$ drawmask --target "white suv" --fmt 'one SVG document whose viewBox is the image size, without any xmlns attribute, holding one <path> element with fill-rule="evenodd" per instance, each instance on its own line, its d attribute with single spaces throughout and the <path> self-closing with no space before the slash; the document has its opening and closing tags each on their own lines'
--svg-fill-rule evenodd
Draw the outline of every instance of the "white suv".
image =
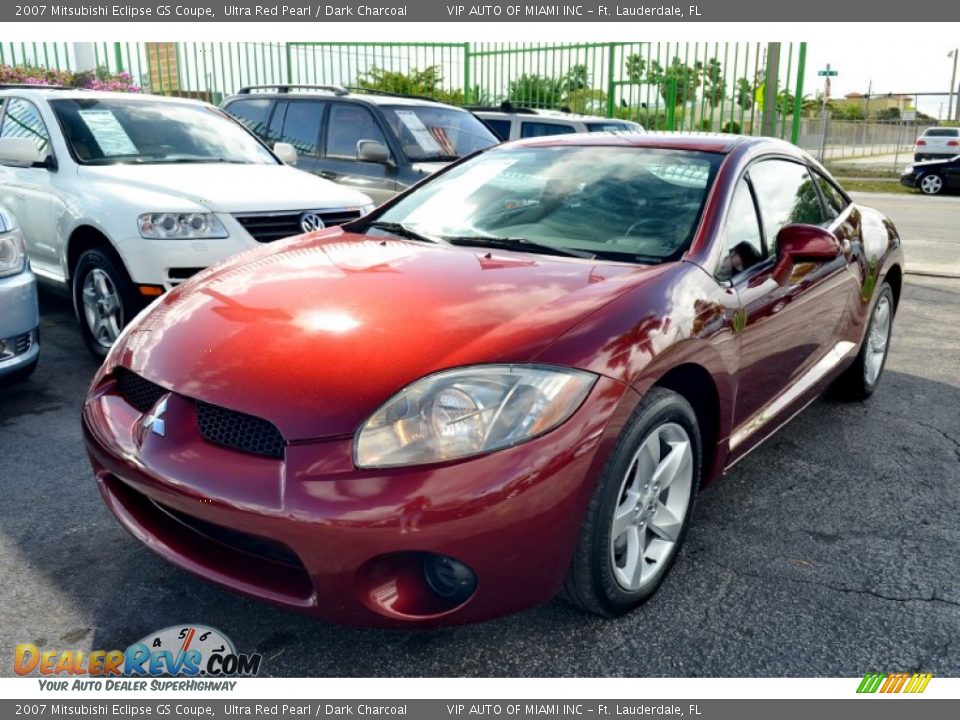
<svg viewBox="0 0 960 720">
<path fill-rule="evenodd" d="M 915 142 L 914 160 L 918 162 L 924 160 L 950 158 L 960 154 L 960 128 L 940 127 L 932 127 L 926 129 Z"/>
<path fill-rule="evenodd" d="M 633 121 L 577 114 L 552 110 L 541 110 L 517 107 L 506 101 L 498 107 L 477 107 L 469 108 L 475 116 L 482 120 L 499 139 L 505 142 L 519 139 L 564 134 L 594 132 L 643 132 L 645 128 Z"/>
<path fill-rule="evenodd" d="M 292 145 L 277 144 L 272 151 L 221 110 L 202 102 L 157 96 L 24 86 L 0 88 L 0 199 L 18 218 L 34 274 L 42 282 L 71 292 L 85 342 L 95 355 L 104 356 L 126 323 L 149 301 L 208 266 L 261 243 L 358 218 L 374 207 L 368 196 L 287 166 L 297 158 Z"/>
</svg>

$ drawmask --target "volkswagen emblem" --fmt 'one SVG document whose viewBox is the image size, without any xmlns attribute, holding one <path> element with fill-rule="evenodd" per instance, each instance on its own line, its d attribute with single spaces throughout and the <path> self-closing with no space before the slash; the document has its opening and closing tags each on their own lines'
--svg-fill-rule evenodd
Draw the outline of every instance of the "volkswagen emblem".
<svg viewBox="0 0 960 720">
<path fill-rule="evenodd" d="M 323 229 L 325 228 L 325 224 L 322 218 L 317 214 L 312 212 L 308 212 L 301 215 L 300 220 L 300 227 L 305 232 L 310 232 Z"/>
</svg>

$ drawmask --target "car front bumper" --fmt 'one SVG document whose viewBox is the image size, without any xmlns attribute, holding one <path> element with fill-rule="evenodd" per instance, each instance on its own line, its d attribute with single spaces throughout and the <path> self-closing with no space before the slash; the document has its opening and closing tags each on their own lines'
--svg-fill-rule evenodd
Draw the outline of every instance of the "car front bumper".
<svg viewBox="0 0 960 720">
<path fill-rule="evenodd" d="M 254 597 L 318 615 L 336 623 L 375 626 L 430 626 L 473 622 L 525 609 L 552 598 L 563 584 L 595 482 L 636 399 L 623 385 L 602 376 L 582 407 L 561 427 L 519 446 L 444 465 L 361 471 L 353 466 L 351 437 L 288 445 L 282 460 L 248 455 L 205 442 L 198 437 L 191 400 L 172 395 L 165 412 L 166 431 L 163 437 L 144 429 L 143 416 L 122 399 L 109 379 L 94 389 L 83 410 L 85 438 L 101 494 L 110 510 L 131 534 L 167 560 L 202 577 Z M 430 553 L 451 557 L 468 566 L 477 576 L 477 589 L 468 599 L 453 606 L 435 595 L 423 578 L 423 561 Z"/>
<path fill-rule="evenodd" d="M 0 279 L 0 360 L 0 378 L 15 372 L 35 361 L 39 353 L 39 336 L 38 331 L 39 321 L 38 300 L 35 276 L 29 270 L 7 278 Z"/>
<path fill-rule="evenodd" d="M 905 186 L 909 188 L 916 188 L 917 179 L 917 175 L 914 173 L 905 173 L 900 176 L 900 184 Z"/>
</svg>

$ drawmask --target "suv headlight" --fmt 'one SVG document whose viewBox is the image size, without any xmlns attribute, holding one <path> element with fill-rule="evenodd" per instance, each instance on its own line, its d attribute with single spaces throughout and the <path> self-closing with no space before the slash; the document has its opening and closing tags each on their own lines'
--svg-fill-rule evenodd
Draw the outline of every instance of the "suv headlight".
<svg viewBox="0 0 960 720">
<path fill-rule="evenodd" d="M 0 278 L 16 275 L 25 270 L 26 266 L 26 257 L 25 248 L 21 237 L 11 218 L 4 212 L 0 211 Z"/>
<path fill-rule="evenodd" d="M 228 233 L 214 213 L 149 213 L 138 216 L 138 227 L 141 237 L 148 239 L 220 239 L 228 237 Z"/>
<path fill-rule="evenodd" d="M 360 213 L 361 217 L 366 216 L 374 210 L 376 206 L 374 203 L 369 203 L 359 206 L 358 210 Z"/>
<path fill-rule="evenodd" d="M 595 383 L 597 376 L 585 371 L 529 365 L 487 365 L 444 371 L 419 380 L 398 393 L 371 416 L 360 428 L 355 439 L 355 464 L 362 468 L 403 466 L 440 462 L 476 455 L 522 443 L 556 428 L 576 411 Z"/>
</svg>

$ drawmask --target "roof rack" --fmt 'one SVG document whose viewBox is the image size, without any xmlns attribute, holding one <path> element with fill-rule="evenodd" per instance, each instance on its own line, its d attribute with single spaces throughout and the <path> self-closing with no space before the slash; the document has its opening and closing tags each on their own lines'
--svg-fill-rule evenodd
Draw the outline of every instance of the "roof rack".
<svg viewBox="0 0 960 720">
<path fill-rule="evenodd" d="M 394 92 L 372 88 L 367 88 L 352 86 L 348 86 L 347 91 L 363 94 L 372 94 L 385 96 L 420 100 L 439 103 L 443 102 L 433 97 Z"/>
<path fill-rule="evenodd" d="M 273 90 L 281 94 L 289 93 L 293 89 L 307 89 L 328 91 L 338 96 L 347 95 L 351 93 L 344 87 L 337 85 L 294 84 L 284 83 L 282 84 L 273 84 L 244 86 L 239 89 L 237 94 L 251 94 L 251 90 Z"/>
<path fill-rule="evenodd" d="M 33 89 L 56 90 L 81 90 L 85 88 L 81 88 L 59 85 L 25 83 L 0 83 L 0 90 L 9 89 Z"/>
</svg>

